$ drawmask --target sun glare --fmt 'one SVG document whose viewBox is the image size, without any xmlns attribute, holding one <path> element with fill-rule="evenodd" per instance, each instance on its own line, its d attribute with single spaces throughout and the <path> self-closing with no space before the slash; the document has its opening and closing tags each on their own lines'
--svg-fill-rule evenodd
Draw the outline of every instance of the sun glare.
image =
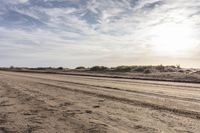
<svg viewBox="0 0 200 133">
<path fill-rule="evenodd" d="M 194 31 L 193 30 L 189 25 L 183 24 L 164 24 L 166 25 L 162 25 L 155 28 L 153 32 L 154 32 L 154 36 L 152 37 L 152 41 L 154 46 L 154 50 L 157 52 L 165 54 L 171 54 L 176 55 L 180 53 L 186 52 L 194 48 L 195 42 L 193 38 Z"/>
</svg>

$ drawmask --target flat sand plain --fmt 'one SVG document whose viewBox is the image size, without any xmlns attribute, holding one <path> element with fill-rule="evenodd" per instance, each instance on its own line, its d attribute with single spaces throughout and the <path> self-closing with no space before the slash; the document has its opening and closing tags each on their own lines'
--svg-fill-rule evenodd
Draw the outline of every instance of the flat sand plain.
<svg viewBox="0 0 200 133">
<path fill-rule="evenodd" d="M 18 72 L 10 72 L 0 71 L 0 133 L 200 133 L 200 84 L 151 81 L 124 79 L 69 75 L 51 74 L 28 73 Z"/>
</svg>

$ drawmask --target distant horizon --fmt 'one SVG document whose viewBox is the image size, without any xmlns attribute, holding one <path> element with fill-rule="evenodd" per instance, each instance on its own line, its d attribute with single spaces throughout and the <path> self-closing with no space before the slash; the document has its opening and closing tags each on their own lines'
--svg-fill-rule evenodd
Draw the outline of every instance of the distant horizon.
<svg viewBox="0 0 200 133">
<path fill-rule="evenodd" d="M 0 66 L 0 68 L 12 68 L 10 67 L 19 68 L 57 68 L 61 67 L 63 68 L 74 69 L 78 67 L 82 67 L 89 68 L 97 66 L 103 66 L 109 68 L 113 68 L 121 66 L 159 66 L 161 65 L 165 67 L 168 66 L 176 66 L 174 67 L 180 66 L 180 68 L 187 69 L 200 69 L 200 67 L 184 67 L 178 64 L 176 65 L 171 65 L 173 64 L 169 65 L 158 64 L 156 65 L 135 65 L 137 64 L 133 65 L 134 64 L 130 65 L 125 65 L 121 64 L 123 65 L 111 66 L 99 65 L 85 66 L 83 65 L 71 67 L 63 66 L 33 66 L 35 67 L 27 66 L 16 66 L 12 65 L 8 66 Z"/>
</svg>

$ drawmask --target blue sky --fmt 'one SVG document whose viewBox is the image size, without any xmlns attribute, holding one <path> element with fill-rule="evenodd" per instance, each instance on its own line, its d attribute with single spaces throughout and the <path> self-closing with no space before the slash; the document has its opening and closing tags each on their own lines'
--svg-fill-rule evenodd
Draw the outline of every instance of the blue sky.
<svg viewBox="0 0 200 133">
<path fill-rule="evenodd" d="M 47 66 L 61 66 L 68 67 L 102 65 L 108 66 L 127 65 L 152 65 L 161 64 L 168 65 L 175 64 L 180 64 L 185 67 L 200 67 L 200 31 L 200 0 L 0 0 L 0 66 L 26 66 L 30 67 Z"/>
</svg>

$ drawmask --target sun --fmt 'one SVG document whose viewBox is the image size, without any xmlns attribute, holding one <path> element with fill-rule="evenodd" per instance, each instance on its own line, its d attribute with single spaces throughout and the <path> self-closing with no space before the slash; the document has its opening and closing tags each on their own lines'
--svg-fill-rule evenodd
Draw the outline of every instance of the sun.
<svg viewBox="0 0 200 133">
<path fill-rule="evenodd" d="M 185 24 L 179 24 L 167 23 L 169 24 L 165 24 L 158 26 L 152 31 L 154 35 L 153 34 L 151 42 L 152 41 L 154 48 L 155 51 L 159 53 L 166 54 L 179 55 L 177 54 L 183 53 L 190 50 L 194 48 L 195 41 L 193 37 L 194 33 L 193 29 L 189 25 Z"/>
</svg>

